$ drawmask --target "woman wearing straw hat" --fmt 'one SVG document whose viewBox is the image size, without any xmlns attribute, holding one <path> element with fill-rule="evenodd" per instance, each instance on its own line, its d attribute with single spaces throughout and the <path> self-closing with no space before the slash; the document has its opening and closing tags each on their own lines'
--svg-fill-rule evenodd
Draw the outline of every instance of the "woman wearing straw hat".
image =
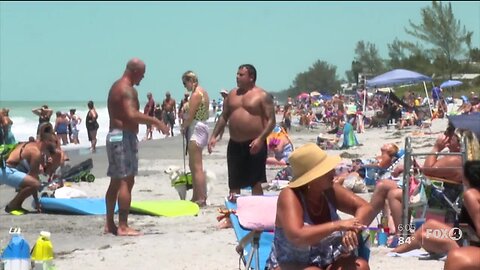
<svg viewBox="0 0 480 270">
<path fill-rule="evenodd" d="M 372 210 L 371 206 L 364 200 L 342 186 L 333 182 L 335 167 L 341 160 L 339 156 L 329 156 L 315 144 L 310 143 L 296 149 L 288 158 L 293 171 L 293 180 L 280 194 L 278 198 L 274 242 L 268 262 L 270 269 L 326 269 L 342 267 L 353 267 L 357 269 L 369 269 L 367 261 L 354 255 L 353 251 L 359 244 L 358 234 L 364 227 L 366 218 Z M 338 209 L 355 217 L 341 221 L 336 212 Z"/>
</svg>

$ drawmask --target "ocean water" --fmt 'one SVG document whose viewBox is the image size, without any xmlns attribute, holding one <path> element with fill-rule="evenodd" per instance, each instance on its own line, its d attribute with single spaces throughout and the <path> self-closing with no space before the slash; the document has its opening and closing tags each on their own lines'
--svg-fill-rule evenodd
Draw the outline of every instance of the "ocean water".
<svg viewBox="0 0 480 270">
<path fill-rule="evenodd" d="M 68 113 L 70 109 L 76 109 L 76 113 L 82 120 L 80 126 L 79 137 L 80 145 L 69 144 L 61 147 L 65 150 L 74 149 L 88 149 L 90 145 L 85 125 L 85 120 L 88 110 L 87 105 L 88 101 L 81 102 L 75 101 L 17 101 L 4 101 L 0 100 L 0 108 L 6 108 L 10 109 L 9 115 L 13 122 L 12 131 L 17 141 L 27 141 L 30 136 L 36 136 L 36 132 L 38 124 L 38 116 L 32 113 L 32 109 L 37 108 L 45 104 L 55 111 L 50 120 L 53 126 L 55 123 L 55 112 L 60 111 Z M 97 132 L 97 147 L 106 145 L 106 137 L 109 127 L 109 120 L 108 111 L 106 105 L 106 101 L 102 102 L 94 102 L 98 115 L 99 128 Z M 146 125 L 139 125 L 138 139 L 141 140 L 145 137 L 146 129 Z M 166 137 L 157 131 L 153 131 L 153 139 L 162 139 Z M 177 120 L 174 130 L 174 135 L 178 136 L 180 132 Z M 211 118 L 206 122 L 213 122 L 215 116 L 210 112 Z M 141 102 L 140 107 L 141 112 L 143 112 L 143 108 L 146 104 Z"/>
</svg>

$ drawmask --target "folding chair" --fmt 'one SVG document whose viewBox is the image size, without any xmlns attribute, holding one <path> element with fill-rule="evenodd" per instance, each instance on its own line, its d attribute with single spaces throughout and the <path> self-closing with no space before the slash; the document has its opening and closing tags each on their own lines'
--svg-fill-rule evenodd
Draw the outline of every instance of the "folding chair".
<svg viewBox="0 0 480 270">
<path fill-rule="evenodd" d="M 375 186 L 377 180 L 380 179 L 384 179 L 389 177 L 391 172 L 392 172 L 397 165 L 402 161 L 405 153 L 404 149 L 400 149 L 394 157 L 392 161 L 392 163 L 387 169 L 383 169 L 377 166 L 364 166 L 365 170 L 365 174 L 364 178 L 366 186 Z"/>
<path fill-rule="evenodd" d="M 270 254 L 274 236 L 273 230 L 275 225 L 276 207 L 278 196 L 240 196 L 235 203 L 226 199 L 225 204 L 227 208 L 231 213 L 229 216 L 237 238 L 238 242 L 236 250 L 245 265 L 246 269 L 265 269 L 266 262 Z"/>
<path fill-rule="evenodd" d="M 410 205 L 409 194 L 410 184 L 408 180 L 417 171 L 412 167 L 420 167 L 416 163 L 415 156 L 440 155 L 461 155 L 464 162 L 466 159 L 466 142 L 465 137 L 461 143 L 461 152 L 443 153 L 413 153 L 410 137 L 406 137 L 405 142 L 404 172 L 403 177 L 403 184 L 402 191 L 403 189 L 402 206 L 402 225 L 404 226 L 410 223 L 409 217 L 410 217 L 409 213 L 412 207 L 415 206 Z M 447 196 L 445 192 L 440 193 L 438 192 L 443 191 L 437 187 L 433 185 L 429 182 L 428 178 L 433 178 L 423 175 L 421 178 L 423 183 L 428 186 L 431 186 L 434 196 L 436 194 L 444 198 L 450 206 L 455 212 L 455 216 L 453 219 L 454 221 L 458 219 L 458 215 L 460 212 L 460 196 L 453 200 Z M 440 180 L 442 182 L 447 182 L 454 183 L 446 179 L 436 178 L 436 180 Z M 407 237 L 409 232 L 406 230 L 402 231 L 403 237 Z"/>
</svg>

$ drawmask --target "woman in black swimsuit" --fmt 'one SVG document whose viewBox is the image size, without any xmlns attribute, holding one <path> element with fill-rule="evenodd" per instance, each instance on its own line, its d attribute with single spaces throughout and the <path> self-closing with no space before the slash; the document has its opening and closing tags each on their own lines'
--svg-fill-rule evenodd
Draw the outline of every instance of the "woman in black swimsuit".
<svg viewBox="0 0 480 270">
<path fill-rule="evenodd" d="M 90 149 L 94 154 L 96 151 L 97 135 L 97 131 L 99 127 L 97 120 L 98 116 L 93 101 L 89 101 L 87 105 L 88 105 L 89 110 L 86 117 L 86 126 L 88 134 L 88 138 L 91 143 L 91 147 Z"/>
<path fill-rule="evenodd" d="M 50 119 L 53 113 L 53 110 L 48 108 L 48 105 L 44 105 L 39 108 L 33 109 L 32 108 L 32 113 L 33 113 L 38 116 L 39 116 L 39 123 L 37 129 L 37 136 L 39 133 L 39 128 L 42 123 L 45 123 L 50 122 Z"/>
</svg>

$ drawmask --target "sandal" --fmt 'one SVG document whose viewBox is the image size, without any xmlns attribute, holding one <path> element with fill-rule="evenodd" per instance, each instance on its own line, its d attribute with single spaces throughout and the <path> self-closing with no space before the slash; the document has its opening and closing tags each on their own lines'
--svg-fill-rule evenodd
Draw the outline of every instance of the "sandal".
<svg viewBox="0 0 480 270">
<path fill-rule="evenodd" d="M 6 211 L 4 212 L 14 215 L 21 215 L 29 213 L 30 211 L 23 208 L 17 209 L 13 209 L 11 208 L 7 205 L 6 205 L 4 210 Z"/>
<path fill-rule="evenodd" d="M 387 241 L 387 247 L 390 248 L 396 248 L 398 246 L 399 238 L 397 235 L 392 235 Z"/>
</svg>

